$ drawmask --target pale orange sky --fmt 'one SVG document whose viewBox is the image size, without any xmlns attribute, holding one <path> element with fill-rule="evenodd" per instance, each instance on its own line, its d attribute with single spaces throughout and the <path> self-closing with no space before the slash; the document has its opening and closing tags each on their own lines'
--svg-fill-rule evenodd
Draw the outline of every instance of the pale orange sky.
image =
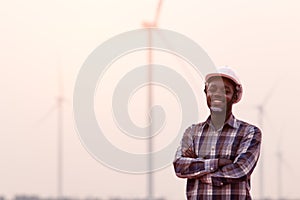
<svg viewBox="0 0 300 200">
<path fill-rule="evenodd" d="M 2 135 L 0 135 L 1 159 L 0 181 L 1 195 L 11 197 L 17 194 L 37 194 L 45 197 L 56 195 L 56 165 L 57 115 L 56 111 L 49 114 L 44 120 L 40 121 L 55 104 L 57 95 L 57 81 L 58 67 L 63 67 L 64 91 L 65 100 L 64 109 L 64 195 L 81 197 L 94 196 L 105 198 L 114 196 L 135 197 L 144 197 L 146 193 L 146 176 L 125 174 L 108 168 L 97 161 L 82 146 L 75 129 L 72 107 L 74 84 L 81 66 L 90 53 L 101 43 L 118 34 L 140 28 L 143 21 L 152 19 L 158 1 L 154 0 L 111 0 L 61 1 L 13 0 L 0 3 L 0 86 L 1 90 L 0 113 Z M 245 92 L 242 101 L 233 109 L 236 117 L 258 125 L 257 106 L 263 102 L 264 98 L 272 93 L 265 107 L 263 134 L 263 146 L 265 169 L 265 197 L 278 198 L 277 186 L 278 176 L 277 152 L 280 140 L 284 160 L 283 167 L 282 197 L 300 198 L 297 182 L 300 178 L 296 170 L 300 168 L 300 164 L 297 146 L 300 138 L 294 124 L 297 124 L 300 107 L 297 101 L 300 94 L 297 82 L 299 73 L 300 53 L 300 2 L 296 0 L 252 0 L 202 1 L 192 0 L 187 2 L 176 0 L 164 0 L 158 27 L 172 30 L 185 35 L 199 44 L 208 54 L 216 65 L 229 65 L 236 69 L 244 86 Z M 171 166 L 155 173 L 155 196 L 178 200 L 185 198 L 185 181 L 175 177 Z M 200 109 L 199 120 L 205 119 L 207 115 L 201 81 L 195 88 L 199 88 Z M 259 167 L 253 175 L 252 190 L 254 197 L 258 197 L 259 185 Z M 137 121 L 145 114 L 134 109 L 134 105 L 130 105 L 131 114 L 137 123 L 145 124 L 143 120 Z M 110 138 L 121 148 L 126 148 L 126 141 Z M 131 62 L 135 65 L 145 64 L 137 54 L 136 60 Z M 173 135 L 161 136 L 166 141 Z M 158 143 L 158 148 L 163 148 L 164 143 Z M 113 72 L 110 77 L 118 77 Z M 166 104 L 165 99 L 161 99 L 162 104 Z M 134 151 L 134 148 L 126 150 Z"/>
</svg>

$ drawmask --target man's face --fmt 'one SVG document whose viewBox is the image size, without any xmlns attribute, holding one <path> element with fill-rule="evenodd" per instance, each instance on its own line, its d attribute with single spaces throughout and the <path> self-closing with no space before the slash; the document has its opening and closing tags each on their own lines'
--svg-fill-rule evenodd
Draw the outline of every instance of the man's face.
<svg viewBox="0 0 300 200">
<path fill-rule="evenodd" d="M 224 112 L 228 113 L 231 112 L 233 101 L 234 90 L 234 86 L 231 81 L 226 78 L 216 77 L 210 80 L 207 87 L 207 94 L 206 92 L 207 103 L 208 107 L 214 112 Z"/>
</svg>

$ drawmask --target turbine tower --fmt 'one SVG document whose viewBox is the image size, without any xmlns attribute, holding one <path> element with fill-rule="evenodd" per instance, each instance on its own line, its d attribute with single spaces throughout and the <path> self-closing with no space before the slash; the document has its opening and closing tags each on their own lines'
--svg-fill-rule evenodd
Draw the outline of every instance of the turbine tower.
<svg viewBox="0 0 300 200">
<path fill-rule="evenodd" d="M 59 199 L 62 199 L 63 197 L 63 110 L 64 96 L 63 83 L 62 70 L 63 69 L 59 68 L 58 86 L 58 89 L 59 93 L 57 99 L 57 135 L 57 145 L 58 143 L 57 149 L 58 147 L 57 154 L 57 195 Z"/>
<path fill-rule="evenodd" d="M 282 185 L 283 187 L 282 180 L 283 182 L 282 176 L 283 178 L 282 173 L 282 165 L 283 161 L 282 148 L 281 148 L 283 140 L 282 142 L 282 128 L 281 128 L 279 133 L 279 135 L 280 133 L 279 138 L 277 146 L 278 146 L 276 154 L 277 158 L 278 176 L 278 189 L 277 187 L 278 193 L 278 199 L 281 200 L 283 199 L 282 194 L 282 189 L 283 191 Z"/>
<path fill-rule="evenodd" d="M 277 85 L 274 85 L 264 98 L 262 102 L 256 107 L 258 111 L 258 123 L 261 130 L 263 131 L 264 124 L 265 112 L 265 107 L 270 99 Z M 260 188 L 259 192 L 260 196 L 260 199 L 265 199 L 264 188 L 264 182 L 265 184 L 264 175 L 264 155 L 263 148 L 260 153 L 260 161 L 259 159 L 260 167 L 260 177 L 259 182 L 260 182 L 259 186 Z M 275 82 L 278 83 L 279 81 Z"/>
<path fill-rule="evenodd" d="M 152 35 L 151 28 L 153 28 L 157 27 L 160 14 L 161 6 L 163 1 L 159 0 L 156 10 L 155 17 L 153 21 L 151 22 L 145 21 L 142 23 L 143 27 L 148 29 L 148 48 L 149 46 L 147 59 L 149 68 L 148 69 L 148 80 L 149 84 L 148 95 L 148 107 L 150 110 L 153 104 L 153 101 L 152 96 L 153 98 L 153 93 L 151 83 L 153 79 L 152 68 L 153 61 L 152 46 Z M 148 167 L 149 173 L 148 171 L 147 190 L 147 200 L 152 200 L 154 199 L 153 194 L 153 171 L 152 173 L 153 165 L 152 155 L 153 149 L 152 133 L 153 131 L 152 126 L 150 121 L 149 125 L 150 124 L 148 131 L 149 138 L 148 141 Z"/>
<path fill-rule="evenodd" d="M 63 199 L 63 147 L 63 116 L 64 118 L 63 112 L 64 108 L 63 105 L 65 100 L 64 96 L 63 83 L 62 69 L 59 64 L 57 69 L 58 71 L 58 96 L 56 97 L 56 101 L 52 107 L 40 120 L 38 120 L 37 124 L 40 124 L 50 116 L 53 112 L 57 111 L 57 160 L 56 165 L 57 163 L 56 174 L 57 180 L 56 187 L 56 191 L 57 199 Z"/>
<path fill-rule="evenodd" d="M 279 133 L 279 137 L 278 139 L 276 155 L 277 159 L 277 163 L 278 183 L 277 182 L 278 198 L 279 200 L 283 200 L 285 199 L 283 193 L 284 185 L 285 185 L 283 181 L 284 176 L 283 172 L 289 172 L 294 176 L 292 177 L 298 180 L 299 178 L 297 175 L 295 178 L 295 174 L 296 174 L 291 166 L 288 161 L 289 160 L 286 160 L 284 155 L 282 145 L 284 141 L 282 135 L 283 137 L 283 130 L 285 129 L 286 123 L 283 123 L 283 124 L 280 129 Z M 284 169 L 284 168 L 288 168 L 289 169 Z"/>
</svg>

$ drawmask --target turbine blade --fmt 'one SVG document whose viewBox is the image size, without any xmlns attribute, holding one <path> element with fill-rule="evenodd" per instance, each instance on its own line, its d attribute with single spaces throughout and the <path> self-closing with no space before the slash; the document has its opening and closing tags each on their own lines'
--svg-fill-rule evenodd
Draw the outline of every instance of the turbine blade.
<svg viewBox="0 0 300 200">
<path fill-rule="evenodd" d="M 156 11 L 154 20 L 154 24 L 157 26 L 160 15 L 162 4 L 163 0 L 159 0 Z"/>
<path fill-rule="evenodd" d="M 37 125 L 35 126 L 37 126 L 43 123 L 54 111 L 58 109 L 58 106 L 56 102 L 45 114 L 45 115 L 38 120 L 37 121 L 35 124 Z"/>
</svg>

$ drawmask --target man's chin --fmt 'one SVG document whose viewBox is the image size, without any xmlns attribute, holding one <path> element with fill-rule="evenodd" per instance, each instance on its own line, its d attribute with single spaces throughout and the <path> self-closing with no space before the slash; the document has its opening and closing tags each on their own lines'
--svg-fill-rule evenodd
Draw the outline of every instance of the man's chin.
<svg viewBox="0 0 300 200">
<path fill-rule="evenodd" d="M 210 109 L 212 112 L 221 112 L 219 113 L 224 112 L 224 109 L 223 109 L 219 107 L 217 107 L 211 106 Z"/>
</svg>

